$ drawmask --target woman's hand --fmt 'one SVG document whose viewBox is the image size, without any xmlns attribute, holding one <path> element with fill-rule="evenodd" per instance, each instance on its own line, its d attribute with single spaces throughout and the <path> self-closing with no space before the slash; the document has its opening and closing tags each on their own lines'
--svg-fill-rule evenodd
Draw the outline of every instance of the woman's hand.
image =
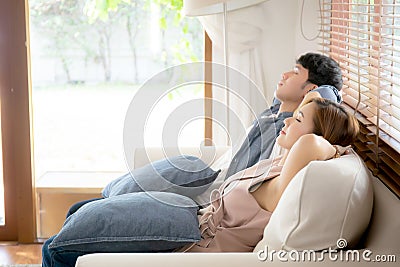
<svg viewBox="0 0 400 267">
<path fill-rule="evenodd" d="M 304 97 L 298 108 L 297 108 L 295 112 L 296 112 L 303 106 L 311 101 L 312 99 L 317 98 L 321 98 L 321 94 L 320 96 L 319 92 L 313 91 L 311 91 L 307 93 Z"/>
<path fill-rule="evenodd" d="M 338 145 L 333 145 L 336 151 L 334 158 L 335 156 L 335 158 L 340 156 L 342 155 L 346 155 L 350 153 L 350 151 L 351 145 L 349 145 L 345 147 Z"/>
</svg>

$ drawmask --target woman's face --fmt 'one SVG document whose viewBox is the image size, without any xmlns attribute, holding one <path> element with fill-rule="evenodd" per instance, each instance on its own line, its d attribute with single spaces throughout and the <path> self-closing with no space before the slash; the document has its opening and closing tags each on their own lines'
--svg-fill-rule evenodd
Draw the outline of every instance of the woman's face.
<svg viewBox="0 0 400 267">
<path fill-rule="evenodd" d="M 293 114 L 293 117 L 288 118 L 284 120 L 285 125 L 277 139 L 278 144 L 283 148 L 290 149 L 299 138 L 303 135 L 313 133 L 314 129 L 314 124 L 313 120 L 316 107 L 315 103 L 311 102 L 301 107 L 298 111 Z"/>
</svg>

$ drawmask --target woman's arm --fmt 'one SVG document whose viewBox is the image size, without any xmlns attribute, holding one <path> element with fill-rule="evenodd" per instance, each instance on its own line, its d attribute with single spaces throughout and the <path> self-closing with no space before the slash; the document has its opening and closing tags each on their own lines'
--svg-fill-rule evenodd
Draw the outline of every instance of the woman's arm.
<svg viewBox="0 0 400 267">
<path fill-rule="evenodd" d="M 282 171 L 280 177 L 276 183 L 276 205 L 287 186 L 294 176 L 303 168 L 309 163 L 314 160 L 326 160 L 334 157 L 336 153 L 336 149 L 326 140 L 322 137 L 314 134 L 308 134 L 299 138 L 299 139 L 293 146 L 289 152 L 287 157 L 283 165 Z"/>
</svg>

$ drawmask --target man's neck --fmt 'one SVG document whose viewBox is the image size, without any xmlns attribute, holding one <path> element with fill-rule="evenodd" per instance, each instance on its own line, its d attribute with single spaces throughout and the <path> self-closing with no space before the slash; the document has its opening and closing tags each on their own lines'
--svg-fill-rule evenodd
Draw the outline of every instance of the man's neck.
<svg viewBox="0 0 400 267">
<path fill-rule="evenodd" d="M 282 102 L 278 111 L 278 114 L 284 112 L 294 112 L 298 107 L 300 103 L 286 102 Z"/>
</svg>

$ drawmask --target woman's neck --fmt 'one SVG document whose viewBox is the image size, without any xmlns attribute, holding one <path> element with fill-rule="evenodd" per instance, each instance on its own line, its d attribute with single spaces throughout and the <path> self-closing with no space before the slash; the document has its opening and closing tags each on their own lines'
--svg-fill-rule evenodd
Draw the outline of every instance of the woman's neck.
<svg viewBox="0 0 400 267">
<path fill-rule="evenodd" d="M 290 150 L 288 149 L 283 149 L 282 157 L 280 161 L 279 160 L 279 165 L 283 166 L 285 162 Z"/>
</svg>

